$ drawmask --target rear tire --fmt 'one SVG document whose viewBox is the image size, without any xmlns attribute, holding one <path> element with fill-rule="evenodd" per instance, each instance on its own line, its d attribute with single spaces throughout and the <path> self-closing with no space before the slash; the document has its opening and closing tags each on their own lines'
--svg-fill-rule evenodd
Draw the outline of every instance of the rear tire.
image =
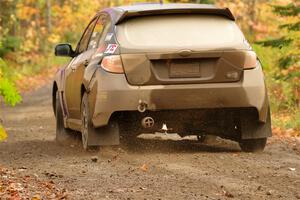
<svg viewBox="0 0 300 200">
<path fill-rule="evenodd" d="M 82 141 L 83 149 L 86 150 L 96 150 L 100 147 L 97 145 L 90 145 L 89 142 L 89 138 L 92 133 L 96 131 L 92 124 L 89 108 L 88 100 L 88 96 L 87 93 L 84 93 L 81 104 L 81 111 L 82 129 L 81 127 Z"/>
<path fill-rule="evenodd" d="M 256 139 L 244 139 L 239 142 L 239 145 L 242 150 L 242 151 L 247 152 L 262 152 L 264 149 L 266 145 L 267 139 L 268 138 L 260 138 Z"/>
<path fill-rule="evenodd" d="M 59 143 L 64 144 L 68 142 L 72 139 L 72 132 L 71 130 L 64 127 L 64 121 L 63 112 L 61 104 L 59 97 L 59 93 L 57 90 L 56 95 L 56 103 L 55 101 L 56 108 L 55 112 L 56 118 L 56 141 Z"/>
<path fill-rule="evenodd" d="M 243 152 L 262 152 L 264 149 L 266 145 L 267 139 L 272 136 L 270 107 L 268 109 L 267 114 L 267 118 L 265 123 L 255 121 L 257 120 L 257 116 L 244 117 L 244 121 L 242 123 L 242 129 L 241 136 L 248 136 L 243 138 L 245 139 L 240 139 L 239 144 Z"/>
</svg>

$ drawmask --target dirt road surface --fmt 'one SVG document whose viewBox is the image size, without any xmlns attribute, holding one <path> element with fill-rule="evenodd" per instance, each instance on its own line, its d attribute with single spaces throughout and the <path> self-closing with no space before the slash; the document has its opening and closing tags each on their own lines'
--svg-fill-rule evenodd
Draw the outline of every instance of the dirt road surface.
<svg viewBox="0 0 300 200">
<path fill-rule="evenodd" d="M 296 138 L 287 140 L 274 137 L 270 140 L 265 152 L 256 154 L 248 153 L 242 153 L 236 143 L 219 139 L 213 144 L 203 145 L 192 139 L 176 140 L 177 137 L 170 137 L 157 135 L 152 139 L 139 139 L 139 145 L 132 147 L 124 145 L 117 147 L 106 147 L 94 152 L 87 152 L 83 151 L 79 140 L 74 139 L 74 143 L 63 146 L 55 143 L 55 122 L 51 107 L 51 87 L 44 87 L 36 91 L 25 94 L 23 103 L 14 108 L 9 108 L 2 106 L 2 117 L 9 136 L 8 141 L 0 144 L 0 166 L 13 170 L 21 176 L 33 176 L 38 180 L 50 181 L 63 190 L 67 190 L 67 199 L 273 199 L 300 199 L 300 161 L 299 142 Z"/>
</svg>

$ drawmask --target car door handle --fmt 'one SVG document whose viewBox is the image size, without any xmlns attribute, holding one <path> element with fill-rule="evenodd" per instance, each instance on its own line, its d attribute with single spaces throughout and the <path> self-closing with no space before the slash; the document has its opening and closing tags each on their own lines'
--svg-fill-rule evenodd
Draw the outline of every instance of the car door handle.
<svg viewBox="0 0 300 200">
<path fill-rule="evenodd" d="M 84 66 L 87 67 L 89 63 L 89 61 L 87 60 L 84 61 Z"/>
</svg>

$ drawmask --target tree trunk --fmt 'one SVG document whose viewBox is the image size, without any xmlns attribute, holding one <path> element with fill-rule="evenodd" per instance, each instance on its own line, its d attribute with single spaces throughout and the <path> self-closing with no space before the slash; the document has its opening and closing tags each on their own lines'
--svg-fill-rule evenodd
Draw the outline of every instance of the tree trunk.
<svg viewBox="0 0 300 200">
<path fill-rule="evenodd" d="M 35 8 L 37 11 L 34 17 L 35 17 L 35 22 L 36 36 L 35 43 L 38 48 L 36 49 L 39 51 L 41 46 L 41 42 L 40 27 L 40 12 L 39 3 L 38 0 L 35 4 Z"/>
<path fill-rule="evenodd" d="M 249 28 L 249 30 L 250 34 L 254 34 L 254 26 L 256 22 L 256 10 L 255 8 L 256 4 L 256 0 L 251 0 L 248 5 L 249 7 L 249 19 L 250 17 L 251 24 Z"/>
<path fill-rule="evenodd" d="M 52 31 L 52 25 L 51 10 L 51 0 L 46 0 L 47 12 L 47 25 L 48 33 L 50 34 Z"/>
</svg>

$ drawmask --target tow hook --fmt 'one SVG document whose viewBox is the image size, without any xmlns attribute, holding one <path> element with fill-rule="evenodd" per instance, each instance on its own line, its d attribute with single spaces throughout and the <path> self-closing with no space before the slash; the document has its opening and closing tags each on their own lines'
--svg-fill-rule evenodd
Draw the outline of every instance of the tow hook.
<svg viewBox="0 0 300 200">
<path fill-rule="evenodd" d="M 149 105 L 145 102 L 141 100 L 139 100 L 139 104 L 137 108 L 137 109 L 140 113 L 144 113 L 146 110 L 148 106 Z"/>
<path fill-rule="evenodd" d="M 151 117 L 145 117 L 141 120 L 141 124 L 143 128 L 148 128 L 146 129 L 151 128 L 154 126 L 155 122 L 153 118 Z"/>
</svg>

